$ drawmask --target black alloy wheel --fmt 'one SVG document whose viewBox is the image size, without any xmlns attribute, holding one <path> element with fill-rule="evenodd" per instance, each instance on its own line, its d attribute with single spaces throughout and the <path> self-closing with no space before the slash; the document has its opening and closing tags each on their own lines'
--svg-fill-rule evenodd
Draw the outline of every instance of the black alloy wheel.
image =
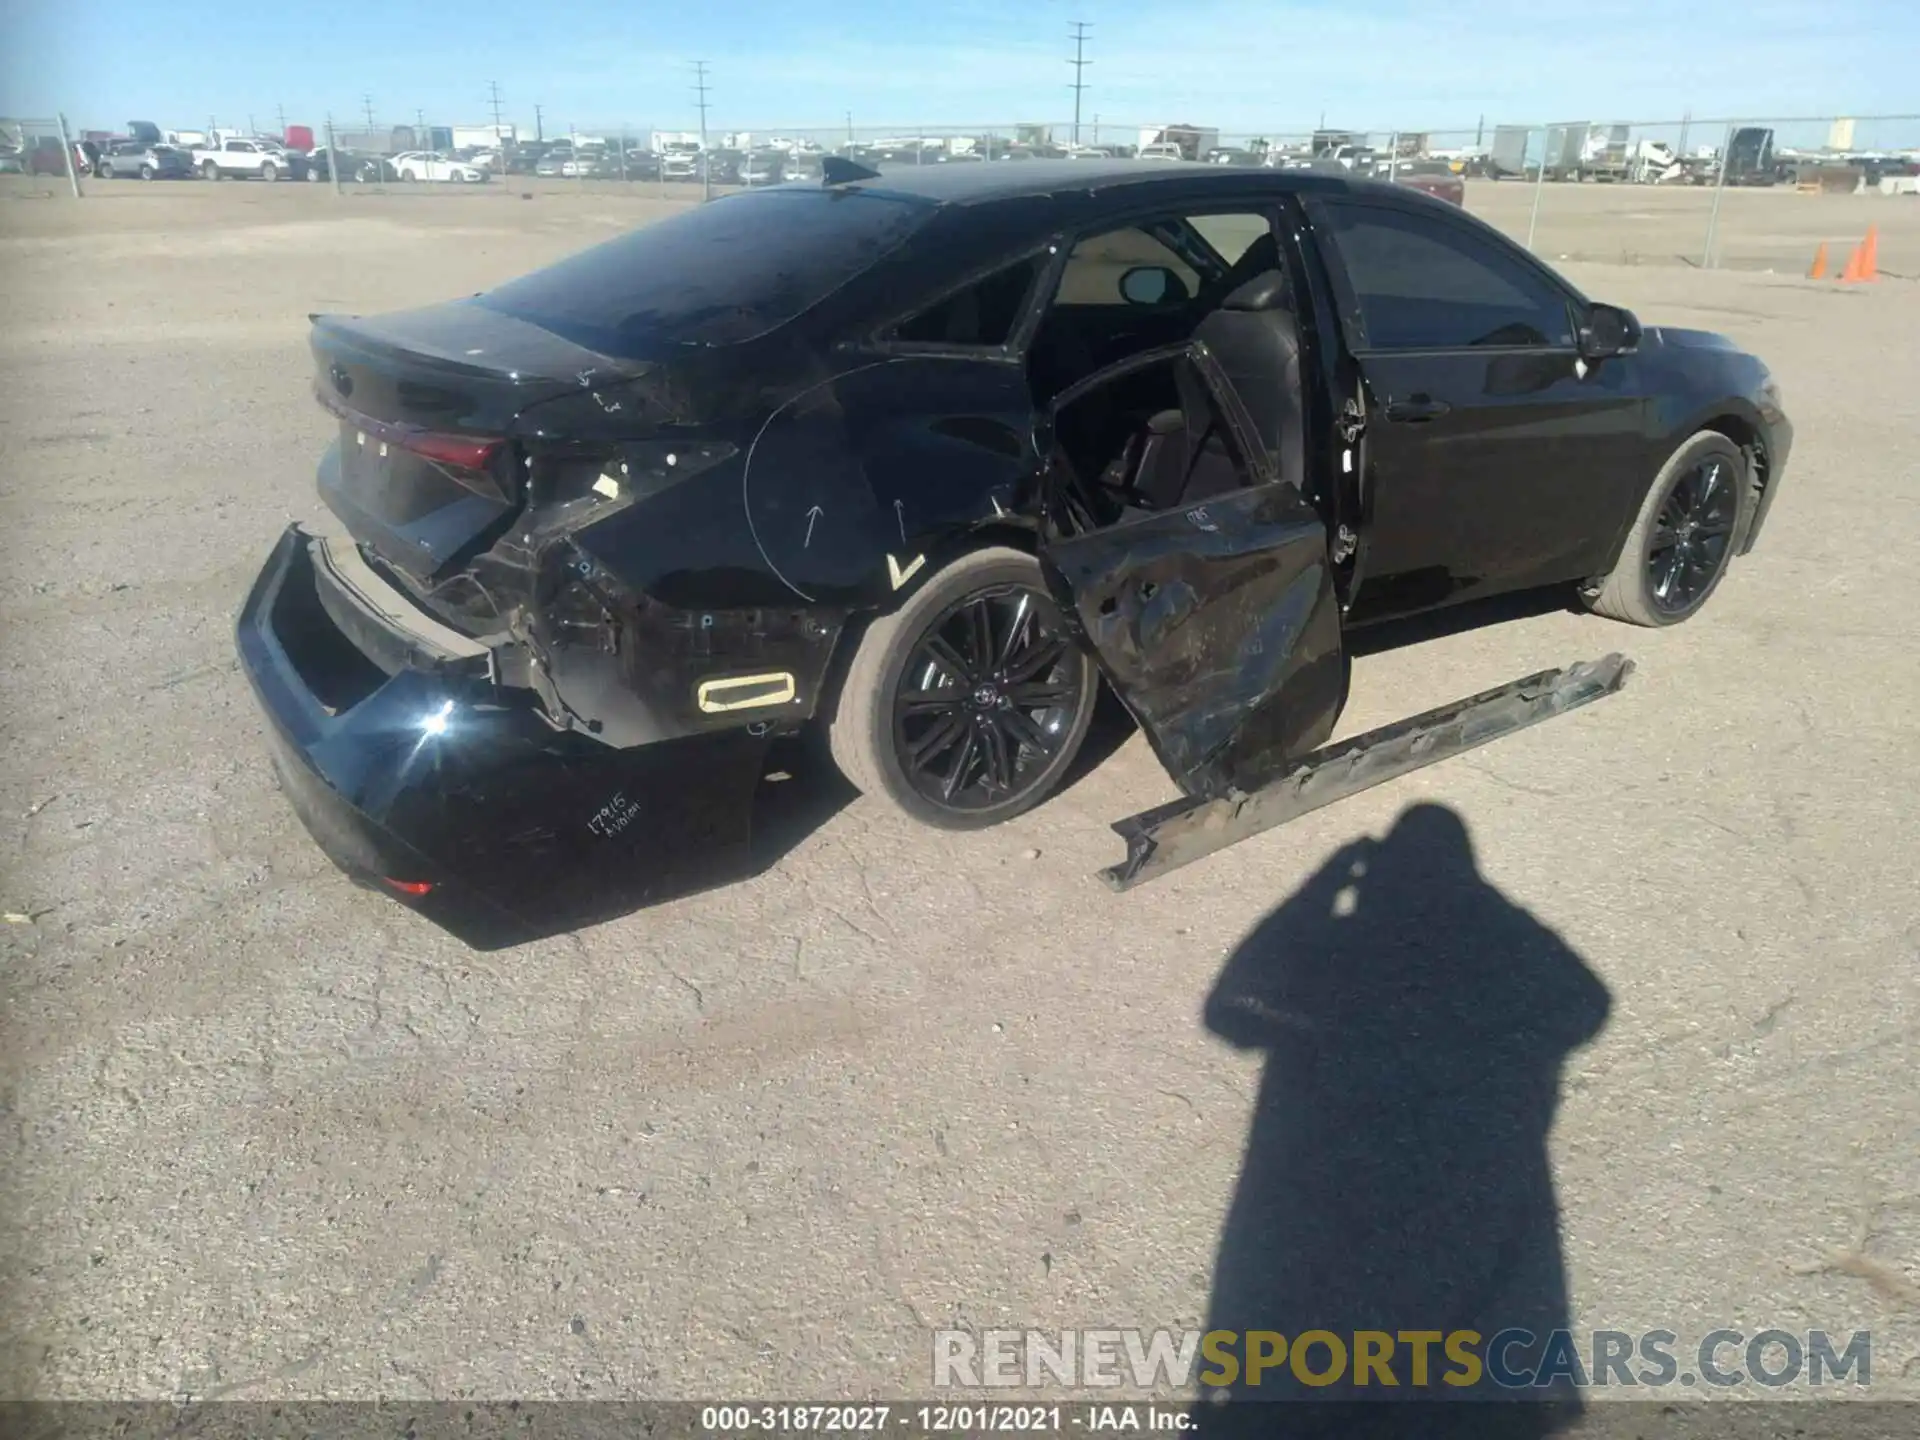
<svg viewBox="0 0 1920 1440">
<path fill-rule="evenodd" d="M 913 643 L 893 697 L 893 738 L 900 770 L 915 793 L 941 810 L 964 813 L 1007 808 L 1056 778 L 1064 748 L 1079 741 L 1075 726 L 1094 682 L 1085 660 L 1069 638 L 1058 609 L 1043 591 L 1008 583 L 967 594 L 941 612 Z"/>
<path fill-rule="evenodd" d="M 1727 562 L 1738 512 L 1738 485 L 1733 469 L 1720 454 L 1708 454 L 1682 473 L 1673 483 L 1659 509 L 1648 537 L 1646 558 L 1648 591 L 1655 608 L 1666 614 L 1683 614 L 1692 610 L 1711 588 Z"/>
</svg>

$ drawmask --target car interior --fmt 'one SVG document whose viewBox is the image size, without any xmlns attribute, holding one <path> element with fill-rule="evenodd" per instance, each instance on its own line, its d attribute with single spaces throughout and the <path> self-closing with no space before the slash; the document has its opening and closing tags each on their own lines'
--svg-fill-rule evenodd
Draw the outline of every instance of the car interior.
<svg viewBox="0 0 1920 1440">
<path fill-rule="evenodd" d="M 1264 225 L 1230 262 L 1186 219 L 1085 239 L 1077 246 L 1030 351 L 1029 369 L 1037 400 L 1048 403 L 1077 382 L 1146 351 L 1187 341 L 1201 342 L 1225 374 L 1282 480 L 1300 486 L 1305 474 L 1299 331 L 1290 281 L 1274 236 Z M 1136 516 L 1184 506 L 1248 484 L 1255 468 L 1235 450 L 1212 387 L 1199 365 L 1182 355 L 1123 372 L 1068 401 L 1055 415 L 1052 472 L 1056 491 L 1066 491 L 1075 528 L 1104 527 Z"/>
</svg>

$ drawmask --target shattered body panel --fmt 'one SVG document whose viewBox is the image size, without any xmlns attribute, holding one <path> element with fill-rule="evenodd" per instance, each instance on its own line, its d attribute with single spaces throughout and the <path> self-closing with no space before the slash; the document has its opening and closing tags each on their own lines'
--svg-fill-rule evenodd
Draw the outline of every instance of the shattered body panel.
<svg viewBox="0 0 1920 1440">
<path fill-rule="evenodd" d="M 1314 207 L 1342 196 L 1470 228 L 1478 223 L 1416 193 L 1313 172 L 1084 161 L 832 172 L 702 206 L 479 296 L 378 317 L 314 316 L 314 393 L 338 425 L 318 485 L 346 537 L 282 536 L 240 614 L 237 637 L 293 805 L 336 862 L 479 945 L 548 932 L 748 874 L 753 801 L 768 745 L 832 714 L 849 647 L 865 627 L 966 551 L 993 544 L 1036 553 L 1066 620 L 1190 799 L 1207 803 L 1283 782 L 1331 733 L 1346 695 L 1346 627 L 1520 585 L 1582 579 L 1611 563 L 1656 468 L 1696 428 L 1723 426 L 1751 457 L 1740 548 L 1758 535 L 1792 436 L 1764 367 L 1715 337 L 1649 328 L 1636 349 L 1587 366 L 1570 351 L 1386 354 L 1354 334 L 1346 276 Z M 1181 363 L 1206 382 L 1238 468 L 1237 489 L 1063 526 L 1055 425 L 1062 400 L 1148 363 Z M 1040 363 L 1075 237 L 1135 224 L 1205 281 L 1191 306 L 1149 303 L 1093 337 L 1123 359 Z M 1299 350 L 1297 367 L 1258 362 L 1259 322 L 1216 345 L 1194 323 L 1224 310 L 1244 275 L 1176 217 L 1252 211 L 1264 216 Z M 1023 276 L 1004 336 L 976 343 L 902 339 L 904 321 L 1003 271 Z M 1291 373 L 1301 394 L 1280 435 L 1265 391 Z M 1587 302 L 1541 267 L 1576 310 Z M 1414 414 L 1430 392 L 1452 403 Z"/>
</svg>

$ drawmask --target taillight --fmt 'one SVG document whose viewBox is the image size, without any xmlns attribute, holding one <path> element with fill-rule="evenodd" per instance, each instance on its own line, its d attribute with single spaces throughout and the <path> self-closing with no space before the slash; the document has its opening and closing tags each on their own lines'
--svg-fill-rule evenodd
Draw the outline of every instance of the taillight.
<svg viewBox="0 0 1920 1440">
<path fill-rule="evenodd" d="M 391 438 L 399 447 L 424 458 L 460 469 L 483 470 L 506 442 L 499 438 L 480 439 L 434 433 L 403 430 Z"/>
<path fill-rule="evenodd" d="M 449 468 L 477 472 L 486 470 L 491 460 L 508 443 L 504 437 L 457 435 L 429 431 L 404 423 L 379 421 L 353 410 L 316 382 L 314 389 L 315 398 L 322 407 L 357 429 L 365 436 Z"/>
<path fill-rule="evenodd" d="M 423 897 L 430 893 L 434 887 L 433 882 L 419 881 L 407 881 L 386 877 L 381 877 L 384 883 L 399 893 L 413 897 Z"/>
</svg>

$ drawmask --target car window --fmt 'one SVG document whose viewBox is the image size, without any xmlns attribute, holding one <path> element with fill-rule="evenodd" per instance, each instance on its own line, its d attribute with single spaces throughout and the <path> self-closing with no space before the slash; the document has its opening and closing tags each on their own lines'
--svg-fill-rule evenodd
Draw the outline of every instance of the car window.
<svg viewBox="0 0 1920 1440">
<path fill-rule="evenodd" d="M 1235 214 L 1201 215 L 1189 217 L 1187 223 L 1230 265 L 1236 263 L 1257 239 L 1270 232 L 1269 220 L 1264 214 Z"/>
<path fill-rule="evenodd" d="M 604 354 L 631 358 L 651 353 L 660 343 L 716 345 L 752 340 L 799 315 L 892 252 L 925 224 L 936 208 L 916 200 L 873 192 L 770 188 L 727 197 L 652 223 L 478 296 L 477 303 L 544 327 Z"/>
<path fill-rule="evenodd" d="M 250 151 L 252 147 L 243 141 L 231 140 L 225 143 L 225 150 L 230 153 Z"/>
<path fill-rule="evenodd" d="M 1332 222 L 1332 239 L 1357 301 L 1368 347 L 1378 349 L 1513 348 L 1572 345 L 1573 333 L 1568 296 L 1517 256 L 1504 253 L 1499 244 L 1462 227 L 1392 208 L 1330 200 L 1323 205 Z"/>
<path fill-rule="evenodd" d="M 1129 271 L 1142 266 L 1159 266 L 1170 270 L 1180 277 L 1190 294 L 1197 293 L 1199 286 L 1198 274 L 1170 248 L 1141 229 L 1130 227 L 1090 236 L 1078 242 L 1070 254 L 1053 302 L 1062 305 L 1123 305 L 1128 303 L 1120 289 L 1121 278 Z"/>
<path fill-rule="evenodd" d="M 1128 271 L 1140 266 L 1163 266 L 1178 275 L 1190 295 L 1199 293 L 1204 281 L 1191 264 L 1158 239 L 1138 227 L 1128 227 L 1082 239 L 1070 253 L 1054 303 L 1066 305 L 1118 305 L 1127 303 L 1120 291 L 1120 281 Z M 1236 212 L 1179 217 L 1229 266 L 1236 264 L 1258 238 L 1269 233 L 1269 217 L 1260 212 Z"/>
<path fill-rule="evenodd" d="M 897 325 L 891 337 L 899 341 L 978 346 L 1000 346 L 1008 342 L 1020 316 L 1027 296 L 1043 265 L 1038 255 L 1006 267 L 949 296 Z"/>
</svg>

